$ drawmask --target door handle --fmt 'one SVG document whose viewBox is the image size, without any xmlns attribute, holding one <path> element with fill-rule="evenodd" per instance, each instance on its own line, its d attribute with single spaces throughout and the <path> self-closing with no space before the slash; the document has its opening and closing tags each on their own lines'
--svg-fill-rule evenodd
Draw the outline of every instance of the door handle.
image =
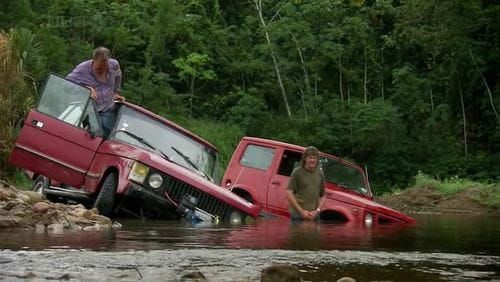
<svg viewBox="0 0 500 282">
<path fill-rule="evenodd" d="M 279 181 L 275 180 L 270 183 L 273 185 L 279 185 L 282 183 Z"/>
<path fill-rule="evenodd" d="M 44 123 L 36 120 L 32 120 L 31 123 L 32 125 L 38 128 L 42 128 L 44 125 Z"/>
</svg>

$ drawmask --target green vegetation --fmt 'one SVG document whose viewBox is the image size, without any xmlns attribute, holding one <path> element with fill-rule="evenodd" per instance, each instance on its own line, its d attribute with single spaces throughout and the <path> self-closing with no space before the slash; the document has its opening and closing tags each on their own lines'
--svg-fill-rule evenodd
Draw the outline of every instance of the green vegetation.
<svg viewBox="0 0 500 282">
<path fill-rule="evenodd" d="M 491 184 L 487 184 L 455 176 L 440 181 L 433 178 L 420 172 L 415 177 L 415 183 L 413 187 L 418 188 L 431 187 L 448 196 L 454 195 L 462 191 L 468 190 L 468 192 L 473 194 L 473 198 L 486 206 L 493 208 L 500 208 L 500 183 Z"/>
<path fill-rule="evenodd" d="M 0 118 L 0 176 L 12 177 L 16 171 L 6 164 L 8 153 L 27 109 L 36 102 L 36 87 L 40 87 L 49 72 L 65 75 L 78 63 L 90 58 L 92 50 L 99 45 L 108 46 L 121 64 L 124 75 L 124 95 L 130 100 L 185 126 L 204 137 L 220 149 L 223 165 L 227 162 L 240 137 L 246 135 L 268 138 L 304 145 L 314 145 L 324 151 L 368 166 L 375 193 L 387 192 L 390 187 L 407 187 L 418 170 L 439 180 L 454 176 L 492 184 L 500 180 L 500 51 L 500 4 L 477 0 L 408 0 L 402 1 L 380 0 L 261 0 L 239 1 L 213 0 L 2 0 L 0 4 Z"/>
</svg>

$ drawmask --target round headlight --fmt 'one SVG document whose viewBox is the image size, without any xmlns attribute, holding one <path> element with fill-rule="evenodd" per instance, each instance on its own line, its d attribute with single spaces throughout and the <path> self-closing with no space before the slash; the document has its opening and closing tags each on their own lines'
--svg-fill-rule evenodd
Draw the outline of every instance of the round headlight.
<svg viewBox="0 0 500 282">
<path fill-rule="evenodd" d="M 240 225 L 242 222 L 242 217 L 241 213 L 237 211 L 233 211 L 230 215 L 229 220 L 230 224 L 233 225 Z"/>
<path fill-rule="evenodd" d="M 163 181 L 163 180 L 162 176 L 156 173 L 152 173 L 154 174 L 151 174 L 148 180 L 149 186 L 156 189 L 158 188 L 162 185 Z"/>
</svg>

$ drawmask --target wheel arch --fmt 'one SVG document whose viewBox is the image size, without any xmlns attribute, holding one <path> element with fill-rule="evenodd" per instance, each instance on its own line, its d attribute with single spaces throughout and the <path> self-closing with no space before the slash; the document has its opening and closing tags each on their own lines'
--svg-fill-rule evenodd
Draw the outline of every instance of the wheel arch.
<svg viewBox="0 0 500 282">
<path fill-rule="evenodd" d="M 236 186 L 230 191 L 235 194 L 254 204 L 255 205 L 259 205 L 259 200 L 252 188 L 244 186 Z M 251 201 L 248 200 L 250 199 Z"/>
</svg>

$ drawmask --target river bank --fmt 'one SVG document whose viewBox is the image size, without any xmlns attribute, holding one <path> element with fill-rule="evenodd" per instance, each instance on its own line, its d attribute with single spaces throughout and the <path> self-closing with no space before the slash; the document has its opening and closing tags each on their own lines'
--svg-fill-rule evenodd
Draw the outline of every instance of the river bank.
<svg viewBox="0 0 500 282">
<path fill-rule="evenodd" d="M 495 197 L 495 194 L 489 190 L 471 186 L 463 188 L 453 193 L 444 193 L 437 188 L 431 185 L 411 187 L 405 190 L 394 192 L 394 193 L 374 198 L 375 201 L 399 211 L 407 213 L 430 214 L 441 214 L 450 213 L 482 215 L 500 215 L 500 208 L 494 203 L 488 205 L 488 201 Z"/>
<path fill-rule="evenodd" d="M 82 204 L 74 205 L 67 205 L 59 203 L 53 203 L 45 199 L 45 197 L 36 192 L 20 190 L 0 180 L 0 228 L 12 228 L 19 227 L 23 228 L 34 229 L 38 232 L 45 232 L 60 233 L 66 230 L 78 230 L 89 231 L 106 230 L 114 227 L 111 219 L 98 214 L 97 209 L 86 209 Z M 115 228 L 120 224 L 116 223 Z"/>
</svg>

